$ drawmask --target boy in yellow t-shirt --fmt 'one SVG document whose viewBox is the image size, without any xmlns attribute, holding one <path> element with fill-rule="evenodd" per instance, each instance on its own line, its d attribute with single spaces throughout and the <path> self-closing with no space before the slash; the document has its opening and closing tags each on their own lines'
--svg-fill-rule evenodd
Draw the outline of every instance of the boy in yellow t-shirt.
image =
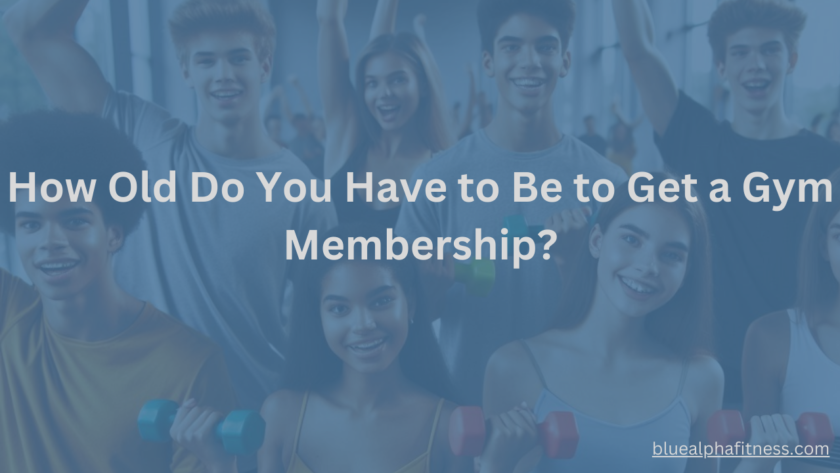
<svg viewBox="0 0 840 473">
<path fill-rule="evenodd" d="M 190 398 L 225 413 L 235 407 L 235 399 L 221 351 L 212 342 L 146 303 L 127 294 L 115 282 L 110 261 L 139 221 L 145 206 L 139 197 L 125 204 L 113 200 L 107 187 L 113 174 L 128 171 L 139 183 L 144 164 L 133 144 L 109 123 L 97 117 L 56 112 L 39 112 L 14 118 L 0 128 L 0 196 L 14 196 L 15 203 L 2 199 L 0 226 L 15 236 L 18 253 L 32 285 L 0 269 L 0 471 L 37 473 L 205 471 L 196 458 L 177 444 L 144 442 L 138 433 L 137 416 L 145 401 L 162 397 L 180 402 Z M 129 179 L 120 179 L 116 191 L 123 196 L 129 193 Z M 93 196 L 88 200 L 76 185 L 82 179 Z M 12 191 L 10 173 L 15 172 L 16 191 Z"/>
</svg>

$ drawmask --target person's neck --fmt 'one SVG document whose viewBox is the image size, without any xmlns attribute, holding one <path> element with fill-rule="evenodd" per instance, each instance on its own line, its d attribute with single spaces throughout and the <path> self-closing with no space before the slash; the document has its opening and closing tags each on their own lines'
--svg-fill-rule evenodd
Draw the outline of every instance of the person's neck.
<svg viewBox="0 0 840 473">
<path fill-rule="evenodd" d="M 781 102 L 760 111 L 751 111 L 736 105 L 733 115 L 732 129 L 738 134 L 744 137 L 757 140 L 769 140 L 786 138 L 796 135 L 802 128 L 790 120 L 788 120 Z"/>
<path fill-rule="evenodd" d="M 207 114 L 200 113 L 195 132 L 197 141 L 205 148 L 214 154 L 233 159 L 250 159 L 268 156 L 279 151 L 280 147 L 273 141 L 265 130 L 258 116 L 247 116 L 234 122 L 226 123 L 215 120 Z"/>
<path fill-rule="evenodd" d="M 124 292 L 116 283 L 112 277 L 95 281 L 80 293 L 67 299 L 53 300 L 42 298 L 43 313 L 51 328 L 58 334 L 70 338 L 89 342 L 108 339 L 124 331 L 136 320 L 143 308 L 143 302 L 138 300 Z"/>
<path fill-rule="evenodd" d="M 638 353 L 646 340 L 644 321 L 645 317 L 630 317 L 619 312 L 606 295 L 597 289 L 592 306 L 583 322 L 574 330 L 576 339 L 592 353 L 598 354 L 598 358 L 609 361 L 613 361 L 632 353 Z"/>
<path fill-rule="evenodd" d="M 500 100 L 498 113 L 494 117 L 490 124 L 485 128 L 485 133 L 492 142 L 505 149 L 516 152 L 535 152 L 550 148 L 556 144 L 563 138 L 563 134 L 558 130 L 555 124 L 553 111 L 550 102 L 536 112 L 526 114 L 514 109 L 503 101 Z"/>
<path fill-rule="evenodd" d="M 386 370 L 376 373 L 361 373 L 345 366 L 341 378 L 334 391 L 334 398 L 341 404 L 356 412 L 369 412 L 393 402 L 398 396 L 399 392 L 403 391 L 408 383 L 399 366 L 399 362 L 395 360 Z"/>
<path fill-rule="evenodd" d="M 382 131 L 378 139 L 372 146 L 373 150 L 381 157 L 385 159 L 392 159 L 398 157 L 411 157 L 428 151 L 427 146 L 423 143 L 416 126 L 410 123 L 398 130 L 388 131 Z"/>
</svg>

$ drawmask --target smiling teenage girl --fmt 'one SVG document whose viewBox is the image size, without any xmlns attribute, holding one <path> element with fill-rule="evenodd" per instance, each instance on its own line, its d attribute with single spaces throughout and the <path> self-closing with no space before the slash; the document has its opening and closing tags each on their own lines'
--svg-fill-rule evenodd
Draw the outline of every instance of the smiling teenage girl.
<svg viewBox="0 0 840 473">
<path fill-rule="evenodd" d="M 348 47 L 343 22 L 347 7 L 347 0 L 318 0 L 318 17 L 320 25 L 318 51 L 320 88 L 324 106 L 327 135 L 324 176 L 331 179 L 340 223 L 356 221 L 376 222 L 388 227 L 395 226 L 400 205 L 395 202 L 364 203 L 364 193 L 356 193 L 353 202 L 347 200 L 347 172 L 354 172 L 354 182 L 364 181 L 365 173 L 372 172 L 374 184 L 382 179 L 409 179 L 417 167 L 431 158 L 432 154 L 447 148 L 452 144 L 451 128 L 438 70 L 429 51 L 420 39 L 409 33 L 392 34 L 398 0 L 379 0 L 370 42 L 362 52 L 356 68 L 354 85 L 351 81 Z"/>
<path fill-rule="evenodd" d="M 409 261 L 348 261 L 345 257 L 340 260 L 312 262 L 305 270 L 296 287 L 287 378 L 288 389 L 271 395 L 262 409 L 268 425 L 265 445 L 260 455 L 260 470 L 282 472 L 281 464 L 288 473 L 387 472 L 411 473 L 468 471 L 472 463 L 453 457 L 449 450 L 446 432 L 453 393 L 432 329 L 413 263 Z M 329 234 L 345 240 L 350 236 L 369 236 L 370 230 L 361 225 L 339 226 Z"/>
<path fill-rule="evenodd" d="M 671 204 L 660 202 L 639 204 L 629 199 L 626 184 L 616 190 L 616 199 L 604 205 L 574 266 L 576 276 L 564 289 L 561 308 L 551 329 L 531 339 L 512 342 L 495 352 L 487 367 L 484 396 L 487 415 L 498 415 L 524 402 L 533 407 L 538 422 L 551 411 L 571 411 L 575 415 L 580 437 L 576 454 L 572 460 L 539 460 L 539 451 L 532 452 L 519 467 L 537 464 L 537 471 L 609 471 L 654 472 L 715 471 L 715 461 L 651 458 L 651 444 L 675 446 L 706 442 L 706 421 L 722 405 L 723 375 L 716 361 L 707 355 L 711 300 L 710 291 L 708 237 L 705 216 L 700 205 L 681 201 Z M 528 444 L 501 441 L 489 447 L 482 462 L 502 465 L 497 471 L 512 471 L 512 465 L 528 452 Z M 759 431 L 751 440 L 754 444 L 766 441 Z M 658 175 L 654 181 L 661 182 L 666 176 Z"/>
<path fill-rule="evenodd" d="M 778 179 L 820 179 L 828 176 L 840 163 L 840 148 L 795 123 L 785 112 L 783 90 L 799 59 L 798 38 L 805 25 L 805 14 L 795 3 L 770 0 L 729 0 L 721 2 L 709 20 L 708 35 L 715 65 L 722 80 L 728 83 L 732 99 L 732 122 L 720 121 L 706 108 L 678 89 L 667 64 L 657 49 L 651 15 L 644 0 L 612 0 L 622 49 L 639 92 L 644 109 L 657 135 L 657 143 L 666 164 L 680 174 L 690 174 L 699 181 L 698 196 L 709 196 L 713 179 L 724 179 L 730 183 L 741 183 L 748 174 L 759 171 Z M 795 298 L 796 249 L 811 203 L 798 203 L 778 213 L 771 210 L 780 200 L 757 204 L 749 201 L 739 192 L 731 192 L 731 202 L 706 207 L 712 234 L 717 352 L 727 377 L 727 399 L 736 403 L 740 396 L 740 355 L 746 329 L 752 320 L 764 314 L 790 307 Z"/>
</svg>

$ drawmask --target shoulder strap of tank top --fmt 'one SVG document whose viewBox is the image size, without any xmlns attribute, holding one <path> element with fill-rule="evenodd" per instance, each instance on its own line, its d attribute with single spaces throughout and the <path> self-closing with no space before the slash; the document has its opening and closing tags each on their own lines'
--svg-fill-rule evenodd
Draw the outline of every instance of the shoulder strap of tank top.
<svg viewBox="0 0 840 473">
<path fill-rule="evenodd" d="M 441 398 L 438 403 L 432 427 L 427 449 L 427 455 L 431 452 L 437 428 L 437 427 L 445 400 L 444 398 Z"/>
<path fill-rule="evenodd" d="M 309 391 L 305 391 L 303 398 L 298 422 L 293 445 L 293 454 L 297 456 L 299 438 L 306 409 L 308 401 Z"/>
<path fill-rule="evenodd" d="M 544 389 L 548 390 L 546 381 L 542 371 L 533 352 L 530 347 L 527 341 L 523 339 L 519 339 L 520 342 L 531 360 L 537 374 Z"/>
<path fill-rule="evenodd" d="M 681 371 L 680 376 L 678 387 L 677 396 L 681 395 L 685 382 L 690 361 L 690 358 L 685 358 L 682 363 Z"/>
</svg>

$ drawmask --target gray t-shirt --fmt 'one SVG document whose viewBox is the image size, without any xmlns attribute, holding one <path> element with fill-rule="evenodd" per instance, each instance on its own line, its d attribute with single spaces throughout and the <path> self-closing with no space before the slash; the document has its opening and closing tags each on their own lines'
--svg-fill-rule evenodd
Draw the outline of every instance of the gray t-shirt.
<svg viewBox="0 0 840 473">
<path fill-rule="evenodd" d="M 149 173 L 149 193 L 153 201 L 135 233 L 129 236 L 124 247 L 115 257 L 115 272 L 119 284 L 130 293 L 153 304 L 216 341 L 224 349 L 228 368 L 242 408 L 259 409 L 266 396 L 279 388 L 283 366 L 284 341 L 282 307 L 290 268 L 285 258 L 286 229 L 294 229 L 302 239 L 310 229 L 325 231 L 337 223 L 332 203 L 316 204 L 307 199 L 297 204 L 289 203 L 282 195 L 285 182 L 296 177 L 308 185 L 312 176 L 306 166 L 287 149 L 265 158 L 237 160 L 213 154 L 199 144 L 194 135 L 194 129 L 155 105 L 130 94 L 113 92 L 108 98 L 102 114 L 131 138 L 143 154 Z M 193 172 L 208 172 L 218 180 L 218 197 L 207 203 L 192 202 L 191 177 Z M 154 183 L 159 179 L 168 179 L 170 170 L 176 171 L 176 203 L 154 201 Z M 244 187 L 244 197 L 234 204 L 222 198 L 222 184 L 229 179 L 238 179 Z M 275 172 L 282 172 L 274 189 L 273 202 L 268 203 L 256 172 L 262 172 L 270 182 Z M 209 182 L 201 181 L 201 195 L 209 194 Z"/>
<path fill-rule="evenodd" d="M 512 260 L 501 261 L 499 244 L 505 216 L 523 214 L 530 225 L 543 224 L 549 216 L 562 210 L 583 206 L 577 199 L 573 180 L 580 173 L 592 183 L 599 179 L 608 179 L 617 184 L 627 179 L 624 171 L 572 136 L 567 134 L 558 144 L 539 152 L 519 153 L 504 149 L 492 143 L 483 129 L 463 139 L 456 145 L 417 169 L 412 179 L 441 179 L 446 183 L 447 199 L 440 203 L 432 203 L 421 195 L 415 203 L 403 202 L 396 233 L 409 238 L 426 237 L 469 237 L 473 242 L 476 228 L 482 228 L 482 236 L 494 237 L 497 242 L 496 278 L 493 291 L 486 297 L 469 296 L 462 285 L 456 284 L 449 292 L 445 312 L 441 314 L 440 343 L 458 390 L 464 401 L 480 404 L 484 370 L 490 355 L 502 345 L 516 339 L 532 337 L 547 328 L 558 307 L 560 276 L 554 263 L 543 259 L 543 244 L 537 241 L 535 258 L 521 262 L 520 269 L 514 269 Z M 535 186 L 539 192 L 541 182 L 550 178 L 560 181 L 562 186 L 561 200 L 550 204 L 539 197 L 531 203 L 514 203 L 514 172 L 531 172 L 536 178 Z M 499 196 L 493 203 L 483 203 L 477 198 L 476 188 L 481 179 L 493 179 L 499 186 Z M 457 182 L 463 173 L 473 180 L 472 195 L 475 201 L 468 204 L 462 200 L 460 187 Z M 489 247 L 485 246 L 482 257 L 486 258 Z M 591 196 L 591 183 L 586 194 Z M 593 198 L 587 206 L 596 204 Z"/>
</svg>

